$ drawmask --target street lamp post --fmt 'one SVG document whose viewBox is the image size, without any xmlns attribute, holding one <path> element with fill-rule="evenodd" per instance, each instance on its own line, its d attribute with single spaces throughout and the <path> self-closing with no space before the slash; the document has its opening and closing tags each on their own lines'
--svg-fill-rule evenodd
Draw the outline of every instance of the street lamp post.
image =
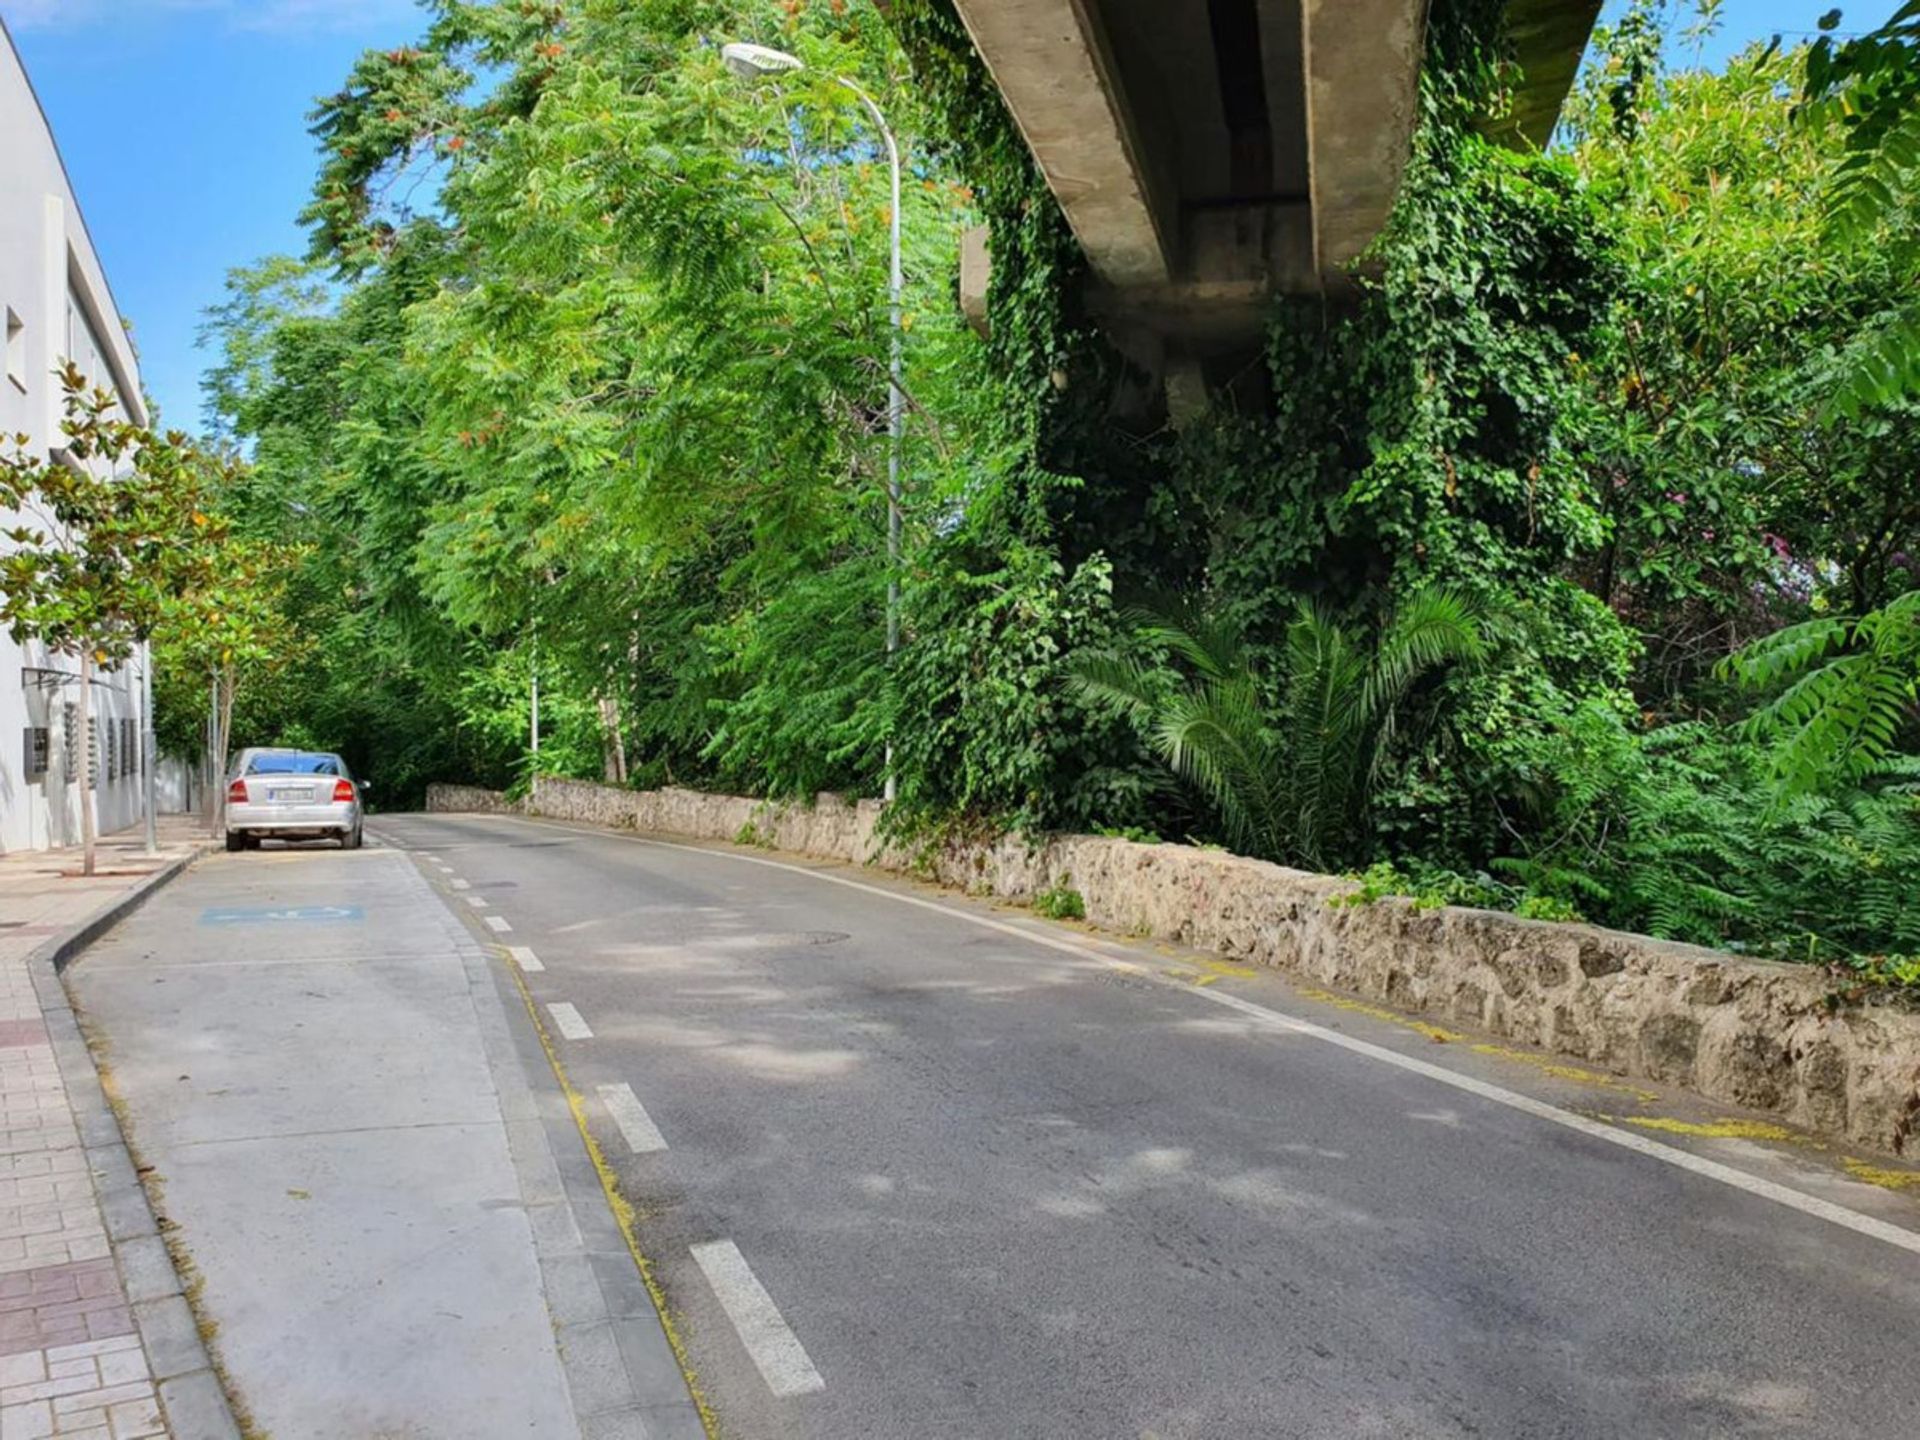
<svg viewBox="0 0 1920 1440">
<path fill-rule="evenodd" d="M 141 655 L 140 774 L 143 796 L 145 853 L 150 856 L 157 854 L 157 778 L 155 774 L 156 747 L 155 742 L 152 681 L 153 655 L 151 643 L 150 639 L 142 642 Z"/>
<path fill-rule="evenodd" d="M 902 253 L 902 172 L 898 142 L 881 109 L 864 88 L 846 76 L 835 76 L 834 81 L 854 94 L 863 104 L 883 139 L 889 159 L 891 184 L 889 285 L 891 337 L 888 416 L 889 438 L 888 479 L 888 579 L 886 625 L 886 653 L 890 667 L 899 648 L 900 589 L 899 579 L 902 537 L 901 470 L 905 423 L 904 360 L 902 313 L 903 276 Z M 728 68 L 744 79 L 760 79 L 805 68 L 797 56 L 767 47 L 744 43 L 725 44 L 721 54 Z M 897 794 L 891 738 L 885 748 L 884 798 L 891 802 Z"/>
</svg>

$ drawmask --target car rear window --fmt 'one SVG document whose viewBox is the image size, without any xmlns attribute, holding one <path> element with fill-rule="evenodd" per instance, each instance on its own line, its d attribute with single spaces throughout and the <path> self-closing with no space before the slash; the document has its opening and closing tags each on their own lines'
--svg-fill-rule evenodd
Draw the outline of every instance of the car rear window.
<svg viewBox="0 0 1920 1440">
<path fill-rule="evenodd" d="M 248 774 L 307 774 L 323 776 L 338 776 L 341 772 L 339 760 L 331 754 L 281 753 L 256 755 L 248 763 Z"/>
</svg>

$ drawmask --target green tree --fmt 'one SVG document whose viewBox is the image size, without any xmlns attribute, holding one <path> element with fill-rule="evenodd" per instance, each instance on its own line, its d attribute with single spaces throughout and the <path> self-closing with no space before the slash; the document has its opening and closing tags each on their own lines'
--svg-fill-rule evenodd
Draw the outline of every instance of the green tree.
<svg viewBox="0 0 1920 1440">
<path fill-rule="evenodd" d="M 1844 350 L 1830 413 L 1837 418 L 1852 418 L 1862 407 L 1910 395 L 1920 387 L 1920 304 L 1914 300 L 1914 279 L 1920 276 L 1920 216 L 1915 209 L 1920 192 L 1920 2 L 1907 0 L 1876 30 L 1844 41 L 1835 36 L 1843 12 L 1830 9 L 1819 21 L 1823 34 L 1808 54 L 1804 88 L 1808 124 L 1840 133 L 1842 150 L 1824 193 L 1828 204 L 1826 239 L 1835 249 L 1872 252 L 1885 258 L 1905 279 L 1905 285 L 1886 296 L 1885 306 Z"/>
<path fill-rule="evenodd" d="M 207 738 L 210 817 L 216 832 L 224 826 L 226 776 L 236 698 L 245 686 L 255 685 L 308 658 L 312 644 L 291 625 L 283 604 L 287 579 L 299 562 L 299 553 L 287 547 L 234 538 L 221 525 L 211 543 L 194 584 L 167 599 L 160 617 L 154 653 L 159 693 L 178 705 L 189 695 L 188 714 L 197 712 L 200 695 L 208 696 L 210 728 Z"/>
<path fill-rule="evenodd" d="M 95 668 L 122 665 L 161 623 L 172 601 L 205 573 L 210 554 L 197 534 L 211 523 L 199 507 L 202 457 L 178 434 L 161 436 L 122 415 L 115 396 L 94 386 L 69 362 L 61 376 L 66 398 L 63 445 L 50 454 L 30 449 L 30 438 L 18 436 L 12 453 L 0 457 L 0 507 L 23 517 L 5 533 L 16 547 L 0 559 L 0 617 L 18 642 L 33 638 L 77 661 L 82 770 L 80 805 L 84 873 L 92 875 L 96 861 L 96 827 L 92 796 L 95 764 L 91 693 Z"/>
<path fill-rule="evenodd" d="M 1620 35 L 1602 32 L 1595 43 L 1600 57 L 1569 108 L 1571 155 L 1597 191 L 1608 196 L 1631 280 L 1600 343 L 1573 362 L 1586 387 L 1587 403 L 1574 434 L 1609 526 L 1602 547 L 1579 567 L 1583 580 L 1649 640 L 1638 680 L 1642 698 L 1659 709 L 1697 707 L 1717 661 L 1744 642 L 1826 605 L 1861 614 L 1914 583 L 1907 558 L 1920 546 L 1920 503 L 1909 480 L 1920 454 L 1920 415 L 1904 401 L 1869 406 L 1845 427 L 1822 424 L 1844 351 L 1905 284 L 1897 256 L 1829 243 L 1823 185 L 1845 154 L 1837 131 L 1795 123 L 1792 103 L 1809 56 L 1805 49 L 1751 48 L 1716 75 L 1642 61 L 1628 128 L 1621 124 Z"/>
</svg>

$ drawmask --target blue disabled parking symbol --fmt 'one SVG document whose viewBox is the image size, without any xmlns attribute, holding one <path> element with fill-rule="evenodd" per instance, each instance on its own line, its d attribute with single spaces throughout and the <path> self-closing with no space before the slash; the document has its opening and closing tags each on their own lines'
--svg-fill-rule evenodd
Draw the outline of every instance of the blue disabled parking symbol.
<svg viewBox="0 0 1920 1440">
<path fill-rule="evenodd" d="M 364 920 L 364 912 L 361 906 L 323 906 L 293 907 L 220 907 L 203 910 L 199 924 L 221 926 L 257 924 L 303 924 L 356 923 Z"/>
</svg>

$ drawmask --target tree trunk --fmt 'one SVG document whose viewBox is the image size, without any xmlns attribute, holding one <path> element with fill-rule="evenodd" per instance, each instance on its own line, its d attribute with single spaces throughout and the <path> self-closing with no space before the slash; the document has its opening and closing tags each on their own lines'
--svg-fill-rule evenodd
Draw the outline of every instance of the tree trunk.
<svg viewBox="0 0 1920 1440">
<path fill-rule="evenodd" d="M 210 670 L 209 707 L 203 727 L 203 750 L 201 766 L 203 785 L 201 807 L 204 823 L 209 833 L 218 835 L 221 818 L 220 795 L 224 789 L 224 776 L 217 773 L 215 756 L 217 703 L 217 681 Z"/>
<path fill-rule="evenodd" d="M 214 724 L 214 787 L 219 824 L 215 828 L 217 833 L 224 832 L 227 794 L 227 770 L 229 758 L 231 713 L 235 695 L 235 674 L 229 668 L 216 673 Z"/>
<path fill-rule="evenodd" d="M 92 732 L 91 689 L 93 666 L 91 643 L 82 645 L 80 654 L 79 747 L 81 754 L 80 777 L 80 807 L 83 850 L 83 875 L 92 876 L 96 869 L 96 824 L 93 806 L 93 786 L 95 775 Z"/>
<path fill-rule="evenodd" d="M 604 779 L 611 784 L 625 784 L 627 780 L 627 763 L 621 726 L 620 706 L 617 697 L 603 696 L 597 702 L 602 727 Z"/>
</svg>

